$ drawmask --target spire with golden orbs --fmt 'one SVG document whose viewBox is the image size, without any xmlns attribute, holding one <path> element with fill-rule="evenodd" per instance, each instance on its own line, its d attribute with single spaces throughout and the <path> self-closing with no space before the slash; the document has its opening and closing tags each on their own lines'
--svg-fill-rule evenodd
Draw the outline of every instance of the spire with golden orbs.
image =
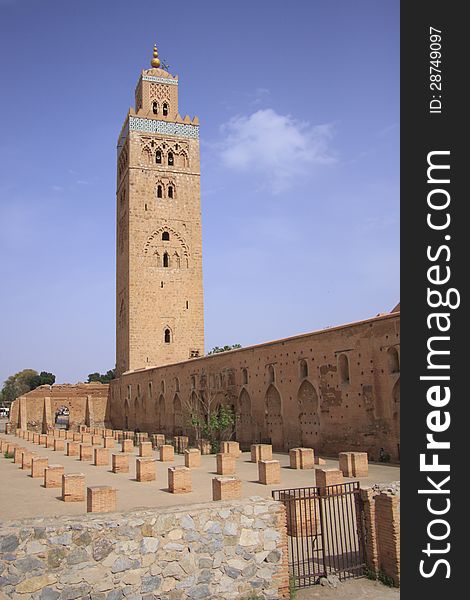
<svg viewBox="0 0 470 600">
<path fill-rule="evenodd" d="M 152 68 L 159 68 L 161 63 L 159 58 L 158 57 L 158 52 L 156 44 L 154 44 L 153 51 L 153 57 L 151 61 L 151 64 Z"/>
</svg>

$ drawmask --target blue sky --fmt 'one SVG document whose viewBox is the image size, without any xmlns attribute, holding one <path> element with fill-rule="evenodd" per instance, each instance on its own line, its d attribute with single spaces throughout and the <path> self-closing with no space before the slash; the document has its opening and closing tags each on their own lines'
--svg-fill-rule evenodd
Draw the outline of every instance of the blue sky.
<svg viewBox="0 0 470 600">
<path fill-rule="evenodd" d="M 3 89 L 0 99 L 3 118 L 0 142 L 0 280 L 0 380 L 23 368 L 53 371 L 59 382 L 84 381 L 90 372 L 111 369 L 115 362 L 115 145 L 141 69 L 148 67 L 154 40 L 172 73 L 180 76 L 180 114 L 200 117 L 206 348 L 238 342 L 244 346 L 365 318 L 391 309 L 399 298 L 399 0 L 302 0 L 289 4 L 275 0 L 220 2 L 214 0 L 167 2 L 104 0 L 0 0 L 0 55 Z"/>
</svg>

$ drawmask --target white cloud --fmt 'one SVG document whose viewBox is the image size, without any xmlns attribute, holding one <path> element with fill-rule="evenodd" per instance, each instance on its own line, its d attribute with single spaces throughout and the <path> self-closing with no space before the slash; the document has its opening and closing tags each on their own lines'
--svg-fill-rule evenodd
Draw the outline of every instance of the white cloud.
<svg viewBox="0 0 470 600">
<path fill-rule="evenodd" d="M 317 166 L 336 162 L 329 145 L 333 132 L 332 124 L 317 125 L 297 120 L 289 115 L 280 115 L 272 109 L 264 109 L 247 116 L 236 116 L 220 128 L 224 137 L 221 154 L 224 165 L 237 171 L 255 173 L 263 179 L 265 184 L 274 194 L 282 191 L 299 177 L 304 176 Z"/>
</svg>

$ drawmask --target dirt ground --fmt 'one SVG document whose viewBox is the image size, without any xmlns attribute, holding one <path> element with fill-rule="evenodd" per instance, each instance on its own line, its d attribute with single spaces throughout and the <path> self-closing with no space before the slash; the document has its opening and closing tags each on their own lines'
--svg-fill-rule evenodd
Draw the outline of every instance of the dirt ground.
<svg viewBox="0 0 470 600">
<path fill-rule="evenodd" d="M 350 580 L 339 584 L 336 588 L 323 587 L 319 585 L 297 591 L 295 595 L 295 600 L 312 600 L 316 599 L 325 600 L 398 600 L 400 597 L 400 589 L 388 587 L 379 582 L 370 580 L 366 578 Z"/>
<path fill-rule="evenodd" d="M 216 460 L 215 455 L 202 456 L 202 467 L 192 470 L 193 492 L 175 495 L 168 492 L 167 470 L 169 466 L 185 464 L 183 455 L 176 455 L 173 463 L 156 462 L 157 477 L 156 481 L 145 483 L 136 482 L 135 468 L 137 447 L 130 457 L 130 474 L 113 474 L 110 467 L 98 467 L 89 462 L 82 462 L 73 457 L 66 456 L 64 452 L 57 452 L 13 436 L 5 436 L 22 446 L 48 458 L 50 464 L 62 464 L 65 468 L 65 473 L 85 473 L 85 486 L 108 485 L 117 488 L 117 510 L 121 511 L 144 507 L 163 507 L 212 501 L 212 478 L 216 476 Z M 27 471 L 22 469 L 11 460 L 0 456 L 0 519 L 14 519 L 38 516 L 50 516 L 86 513 L 86 502 L 67 503 L 60 501 L 60 489 L 44 489 L 42 479 L 32 479 Z M 315 470 L 294 470 L 289 468 L 289 456 L 285 454 L 274 454 L 273 458 L 281 462 L 281 484 L 266 486 L 258 482 L 258 469 L 256 464 L 251 462 L 249 453 L 243 453 L 237 461 L 236 474 L 242 481 L 243 497 L 255 496 L 270 497 L 273 489 L 315 486 Z M 371 464 L 369 468 L 369 477 L 360 479 L 362 486 L 399 480 L 399 467 L 380 464 Z M 327 460 L 327 468 L 338 468 L 338 460 Z M 120 451 L 120 444 L 114 449 L 110 450 L 110 454 Z M 158 458 L 155 451 L 154 458 Z"/>
</svg>

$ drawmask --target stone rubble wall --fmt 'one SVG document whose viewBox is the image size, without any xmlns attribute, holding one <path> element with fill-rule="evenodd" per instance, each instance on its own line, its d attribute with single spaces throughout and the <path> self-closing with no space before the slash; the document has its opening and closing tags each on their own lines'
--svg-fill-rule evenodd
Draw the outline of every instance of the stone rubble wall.
<svg viewBox="0 0 470 600">
<path fill-rule="evenodd" d="M 95 516 L 61 517 L 53 519 L 37 518 L 18 521 L 0 522 L 0 597 L 40 600 L 62 600 L 87 599 L 97 600 L 142 599 L 178 600 L 258 598 L 268 600 L 288 598 L 289 583 L 285 508 L 281 503 L 257 496 L 241 501 L 224 501 L 158 510 L 144 510 Z"/>
</svg>

